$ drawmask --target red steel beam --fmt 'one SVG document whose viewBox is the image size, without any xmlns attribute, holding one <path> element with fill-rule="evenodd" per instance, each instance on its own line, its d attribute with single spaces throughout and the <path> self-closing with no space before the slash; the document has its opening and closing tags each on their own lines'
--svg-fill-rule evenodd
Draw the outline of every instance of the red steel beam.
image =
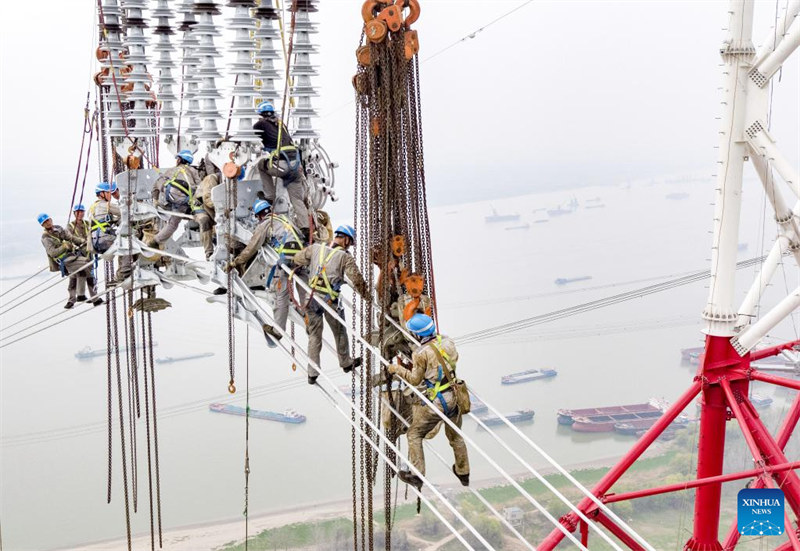
<svg viewBox="0 0 800 551">
<path fill-rule="evenodd" d="M 702 387 L 702 383 L 696 379 L 689 388 L 637 442 L 633 447 L 594 487 L 591 491 L 595 496 L 603 496 L 641 455 L 674 420 L 697 395 Z M 564 537 L 564 533 L 556 527 L 537 547 L 537 551 L 552 551 Z M 576 529 L 579 519 L 575 513 L 571 512 L 560 519 L 561 524 L 571 531 Z M 590 498 L 585 497 L 577 506 L 578 510 L 585 513 L 596 504 Z"/>
<path fill-rule="evenodd" d="M 790 350 L 795 348 L 800 344 L 800 340 L 794 340 L 782 344 L 752 352 L 750 354 L 750 361 L 753 362 L 768 357 L 776 355 L 785 350 Z"/>
<path fill-rule="evenodd" d="M 800 418 L 800 392 L 796 396 L 778 432 L 776 440 L 779 447 L 783 450 L 788 442 Z M 740 537 L 738 530 L 737 521 L 734 519 L 729 529 L 723 544 L 724 551 L 732 551 L 736 546 Z M 750 487 L 754 489 L 761 489 L 765 485 L 762 478 L 757 478 Z"/>
<path fill-rule="evenodd" d="M 750 379 L 765 382 L 798 390 L 800 390 L 800 381 L 793 380 L 768 374 L 762 372 L 755 369 L 751 369 L 748 374 Z"/>
<path fill-rule="evenodd" d="M 600 511 L 598 511 L 595 517 L 596 521 L 605 527 L 615 536 L 633 551 L 645 551 L 647 550 L 643 547 L 626 532 L 604 514 Z"/>
<path fill-rule="evenodd" d="M 765 472 L 777 472 L 800 469 L 800 461 L 785 463 L 733 473 L 668 485 L 649 489 L 616 494 L 609 494 L 603 498 L 603 503 L 612 503 L 678 491 L 685 490 L 708 484 L 721 483 L 748 478 L 755 477 Z"/>
</svg>

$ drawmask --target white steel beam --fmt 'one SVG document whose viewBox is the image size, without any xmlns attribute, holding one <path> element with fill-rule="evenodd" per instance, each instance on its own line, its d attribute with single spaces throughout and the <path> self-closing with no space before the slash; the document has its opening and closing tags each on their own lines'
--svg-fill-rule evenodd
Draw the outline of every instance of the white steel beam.
<svg viewBox="0 0 800 551">
<path fill-rule="evenodd" d="M 715 194 L 714 226 L 712 247 L 710 288 L 708 300 L 702 314 L 706 322 L 705 333 L 715 336 L 733 336 L 737 316 L 734 304 L 734 292 L 740 216 L 743 165 L 747 153 L 745 135 L 746 100 L 750 80 L 746 78 L 755 51 L 751 41 L 752 32 L 753 2 L 736 0 L 732 3 L 731 18 L 727 38 L 721 49 L 721 55 L 725 66 L 723 110 L 720 134 L 720 157 Z"/>
<path fill-rule="evenodd" d="M 775 49 L 764 57 L 751 71 L 750 77 L 759 87 L 765 87 L 769 80 L 781 67 L 786 60 L 800 44 L 800 22 L 796 19 Z"/>
<path fill-rule="evenodd" d="M 732 339 L 731 343 L 738 353 L 743 356 L 753 348 L 765 336 L 796 309 L 800 306 L 800 287 L 798 287 L 742 334 Z"/>
<path fill-rule="evenodd" d="M 785 8 L 783 13 L 776 23 L 774 29 L 765 38 L 761 45 L 758 49 L 754 61 L 754 66 L 758 66 L 765 57 L 774 51 L 776 47 L 780 44 L 800 11 L 800 0 L 794 0 Z"/>
<path fill-rule="evenodd" d="M 749 127 L 747 133 L 751 147 L 769 163 L 787 184 L 798 199 L 800 199 L 800 175 L 788 160 L 781 152 L 770 135 L 759 121 Z"/>
</svg>

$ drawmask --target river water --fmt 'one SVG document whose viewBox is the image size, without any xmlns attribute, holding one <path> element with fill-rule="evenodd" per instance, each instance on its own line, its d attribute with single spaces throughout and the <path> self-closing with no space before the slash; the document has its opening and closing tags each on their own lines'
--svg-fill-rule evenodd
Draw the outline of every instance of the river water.
<svg viewBox="0 0 800 551">
<path fill-rule="evenodd" d="M 453 336 L 589 301 L 661 281 L 663 277 L 707 268 L 711 239 L 712 183 L 697 178 L 579 189 L 434 208 L 431 216 L 441 332 Z M 2 350 L 2 536 L 5 549 L 49 549 L 124 536 L 124 512 L 118 438 L 114 443 L 113 502 L 106 505 L 106 382 L 104 357 L 79 362 L 72 354 L 83 347 L 105 348 L 105 308 L 99 309 Z M 536 419 L 519 427 L 560 462 L 567 464 L 619 455 L 631 446 L 631 437 L 579 434 L 556 424 L 556 409 L 642 402 L 652 397 L 675 398 L 690 384 L 692 370 L 680 365 L 679 349 L 702 344 L 699 315 L 706 298 L 706 281 L 461 347 L 459 372 L 480 394 L 503 411 L 535 408 Z M 227 396 L 227 342 L 224 309 L 178 287 L 162 293 L 174 306 L 153 316 L 159 357 L 215 351 L 215 357 L 157 366 L 162 512 L 164 528 L 240 517 L 243 509 L 244 419 L 209 413 L 208 403 Z M 346 497 L 351 493 L 350 428 L 318 392 L 304 385 L 305 374 L 291 371 L 291 361 L 250 335 L 249 372 L 253 408 L 280 411 L 292 407 L 309 417 L 307 423 L 296 426 L 253 420 L 250 427 L 250 512 L 254 514 Z M 762 236 L 776 233 L 754 182 L 747 185 L 740 242 L 748 244 L 740 259 L 762 254 Z M 144 427 L 139 425 L 138 510 L 132 522 L 135 534 L 149 530 Z M 557 378 L 512 386 L 500 386 L 500 375 L 537 367 L 557 368 Z M 469 420 L 464 430 L 512 473 L 523 469 Z M 61 286 L 7 315 L 5 326 L 62 298 Z M 238 405 L 244 403 L 246 331 L 242 324 L 236 334 Z M 768 305 L 798 285 L 798 270 L 786 266 L 764 302 Z M 483 458 L 471 452 L 473 480 L 498 476 Z M 520 213 L 520 222 L 488 224 L 483 220 L 493 206 L 500 213 Z M 497 430 L 536 467 L 545 461 L 518 443 L 507 428 Z M 429 474 L 434 481 L 451 482 L 447 468 L 428 458 Z M 575 212 L 545 218 L 542 210 L 565 206 L 573 197 L 579 202 Z M 741 297 L 755 272 L 751 268 L 739 271 Z M 789 322 L 774 332 L 777 338 L 793 338 L 796 329 Z M 566 286 L 555 285 L 556 278 L 592 277 Z M 290 380 L 298 384 L 280 391 L 267 385 Z M 443 435 L 435 444 L 447 457 L 451 456 Z M 322 355 L 329 373 L 336 373 L 334 358 Z M 776 408 L 791 398 L 790 392 L 776 395 Z M 40 434 L 22 444 L 19 435 Z M 528 223 L 528 229 L 506 229 Z"/>
</svg>

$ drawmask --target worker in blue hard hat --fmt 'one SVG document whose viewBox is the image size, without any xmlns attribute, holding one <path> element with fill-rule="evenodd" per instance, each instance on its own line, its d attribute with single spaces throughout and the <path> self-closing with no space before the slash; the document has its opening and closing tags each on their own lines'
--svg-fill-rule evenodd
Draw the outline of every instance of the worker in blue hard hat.
<svg viewBox="0 0 800 551">
<path fill-rule="evenodd" d="M 107 182 L 100 182 L 95 188 L 97 199 L 89 208 L 89 219 L 92 237 L 87 244 L 90 250 L 99 254 L 105 253 L 112 245 L 116 236 L 116 227 L 120 219 L 120 212 L 118 204 L 112 200 L 112 185 Z"/>
<path fill-rule="evenodd" d="M 83 204 L 76 204 L 73 208 L 73 213 L 74 219 L 69 222 L 66 230 L 71 239 L 81 243 L 78 252 L 84 257 L 86 262 L 92 259 L 90 244 L 91 240 L 91 225 L 85 218 L 86 209 Z M 89 266 L 80 272 L 79 277 L 76 301 L 81 302 L 87 300 L 87 298 L 83 288 L 86 287 L 93 304 L 98 305 L 103 302 L 97 295 L 96 281 L 93 266 Z"/>
<path fill-rule="evenodd" d="M 43 229 L 43 233 L 41 237 L 41 242 L 47 254 L 50 271 L 61 273 L 62 277 L 69 277 L 68 292 L 68 300 L 63 308 L 69 309 L 73 307 L 77 301 L 77 291 L 80 278 L 79 275 L 89 261 L 79 252 L 81 241 L 71 236 L 60 226 L 55 225 L 51 217 L 47 213 L 38 214 L 37 221 Z"/>
<path fill-rule="evenodd" d="M 427 403 L 415 405 L 411 425 L 407 431 L 409 461 L 421 474 L 425 475 L 425 461 L 423 447 L 423 439 L 441 422 L 441 418 L 430 408 L 436 408 L 451 420 L 455 426 L 460 428 L 462 423 L 462 413 L 458 405 L 455 386 L 458 382 L 455 373 L 458 354 L 453 340 L 446 336 L 437 334 L 436 324 L 430 315 L 415 313 L 406 324 L 407 329 L 418 339 L 420 344 L 412 354 L 412 365 L 411 370 L 399 364 L 390 364 L 387 369 L 389 373 L 402 378 L 410 385 L 418 386 L 428 399 Z M 469 460 L 466 446 L 462 436 L 445 423 L 445 432 L 456 459 L 452 469 L 464 487 L 469 485 Z M 399 471 L 399 479 L 418 488 L 422 485 L 421 479 L 409 471 Z"/>
<path fill-rule="evenodd" d="M 309 230 L 310 226 L 309 213 L 307 202 L 307 187 L 302 171 L 300 153 L 294 144 L 286 126 L 277 118 L 274 106 L 268 101 L 262 101 L 256 108 L 261 117 L 252 127 L 261 138 L 264 151 L 269 154 L 257 160 L 256 165 L 262 183 L 264 198 L 273 205 L 273 211 L 278 214 L 289 215 L 293 222 L 300 230 L 306 243 L 310 240 Z"/>
<path fill-rule="evenodd" d="M 309 285 L 313 290 L 314 296 L 309 298 L 305 319 L 307 333 L 309 338 L 308 353 L 312 363 L 308 369 L 308 384 L 315 384 L 318 374 L 315 366 L 320 366 L 320 353 L 322 345 L 323 317 L 333 332 L 340 366 L 346 373 L 361 364 L 361 358 L 354 359 L 350 356 L 348 336 L 346 330 L 339 321 L 319 304 L 315 298 L 324 302 L 337 311 L 340 317 L 344 318 L 344 311 L 340 305 L 341 286 L 347 282 L 365 299 L 370 300 L 370 291 L 352 255 L 348 254 L 348 249 L 355 241 L 356 236 L 355 229 L 348 225 L 341 225 L 335 231 L 332 245 L 315 243 L 305 248 L 294 256 L 294 265 L 308 267 Z"/>
<path fill-rule="evenodd" d="M 176 156 L 176 165 L 163 171 L 155 183 L 152 195 L 154 202 L 166 210 L 185 215 L 191 215 L 203 209 L 196 199 L 197 191 L 200 182 L 200 176 L 196 168 L 192 166 L 194 159 L 192 151 L 185 149 L 178 152 Z M 172 214 L 153 238 L 146 241 L 147 246 L 154 247 L 164 244 L 175 232 L 181 223 L 182 217 Z"/>
</svg>

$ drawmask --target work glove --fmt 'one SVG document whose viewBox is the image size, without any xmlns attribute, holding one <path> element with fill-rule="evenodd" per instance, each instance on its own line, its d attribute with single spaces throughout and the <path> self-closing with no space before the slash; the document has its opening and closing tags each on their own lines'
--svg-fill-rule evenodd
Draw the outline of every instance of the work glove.
<svg viewBox="0 0 800 551">
<path fill-rule="evenodd" d="M 391 364 L 386 368 L 388 372 L 388 373 L 394 375 L 398 373 L 400 368 L 401 367 L 396 364 Z"/>
</svg>

